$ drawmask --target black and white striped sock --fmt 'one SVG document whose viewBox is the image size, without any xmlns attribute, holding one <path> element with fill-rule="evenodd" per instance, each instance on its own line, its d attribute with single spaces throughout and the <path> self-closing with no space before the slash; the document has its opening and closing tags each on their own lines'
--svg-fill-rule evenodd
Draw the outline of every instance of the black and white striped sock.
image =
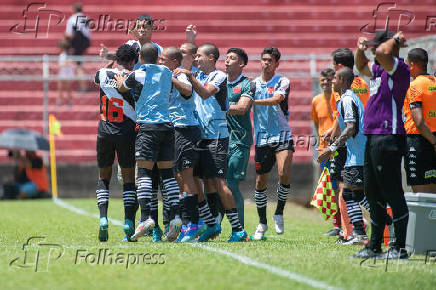
<svg viewBox="0 0 436 290">
<path fill-rule="evenodd" d="M 358 202 L 353 200 L 348 200 L 347 202 L 346 200 L 347 211 L 351 221 L 354 227 L 354 230 L 359 234 L 364 234 L 363 219 L 362 210 Z"/>
<path fill-rule="evenodd" d="M 263 224 L 267 224 L 266 210 L 267 206 L 267 188 L 266 188 L 262 190 L 255 190 L 254 197 L 259 217 L 260 223 Z"/>
<path fill-rule="evenodd" d="M 127 183 L 123 185 L 123 201 L 124 207 L 125 219 L 128 219 L 134 223 L 136 211 L 136 191 L 135 184 L 133 183 Z"/>
<path fill-rule="evenodd" d="M 154 220 L 156 228 L 158 225 L 158 198 L 157 196 L 158 190 L 155 188 L 152 189 L 152 194 L 150 206 L 150 217 Z"/>
<path fill-rule="evenodd" d="M 96 193 L 97 203 L 100 213 L 100 218 L 103 217 L 107 217 L 107 212 L 109 200 L 109 189 L 108 185 L 109 185 L 108 181 L 100 179 L 97 184 Z"/>
<path fill-rule="evenodd" d="M 210 227 L 215 226 L 216 222 L 215 218 L 212 215 L 206 200 L 204 200 L 198 204 L 198 209 L 200 218 L 204 221 L 205 224 Z"/>
<path fill-rule="evenodd" d="M 174 219 L 177 216 L 179 216 L 179 187 L 177 182 L 175 178 L 174 179 L 174 174 L 172 169 L 168 168 L 169 169 L 159 169 L 159 172 L 162 179 L 163 188 L 164 188 L 170 208 L 170 220 Z"/>
<path fill-rule="evenodd" d="M 225 210 L 225 213 L 230 223 L 232 228 L 232 232 L 237 231 L 242 231 L 243 229 L 240 223 L 237 210 L 238 209 L 235 208 L 231 209 Z"/>
<path fill-rule="evenodd" d="M 144 168 L 138 168 L 138 179 L 137 184 L 138 182 L 137 196 L 141 209 L 141 221 L 147 220 L 150 215 L 150 209 L 152 194 L 152 179 L 151 177 L 152 171 L 148 169 Z"/>
<path fill-rule="evenodd" d="M 278 186 L 277 191 L 277 195 L 278 199 L 277 206 L 275 213 L 275 215 L 283 215 L 283 211 L 286 204 L 287 199 L 290 192 L 290 186 L 289 184 L 287 185 L 279 183 Z"/>
</svg>

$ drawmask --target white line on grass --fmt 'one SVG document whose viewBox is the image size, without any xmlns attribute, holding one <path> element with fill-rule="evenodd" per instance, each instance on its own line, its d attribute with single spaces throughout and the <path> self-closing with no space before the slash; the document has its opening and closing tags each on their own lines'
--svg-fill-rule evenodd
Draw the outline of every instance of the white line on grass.
<svg viewBox="0 0 436 290">
<path fill-rule="evenodd" d="M 266 270 L 271 273 L 287 278 L 291 280 L 306 284 L 314 288 L 325 289 L 341 289 L 329 285 L 323 282 L 318 281 L 271 265 L 259 262 L 248 257 L 220 249 L 219 248 L 211 247 L 197 243 L 193 243 L 189 245 L 191 245 L 209 251 L 221 254 L 234 259 L 244 264 L 256 267 L 262 269 Z M 98 218 L 100 217 L 96 214 L 92 214 L 80 208 L 74 206 L 58 198 L 53 198 L 53 201 L 58 205 L 71 211 L 81 215 Z M 124 224 L 120 221 L 115 219 L 108 219 L 111 223 L 118 226 L 122 226 Z"/>
</svg>

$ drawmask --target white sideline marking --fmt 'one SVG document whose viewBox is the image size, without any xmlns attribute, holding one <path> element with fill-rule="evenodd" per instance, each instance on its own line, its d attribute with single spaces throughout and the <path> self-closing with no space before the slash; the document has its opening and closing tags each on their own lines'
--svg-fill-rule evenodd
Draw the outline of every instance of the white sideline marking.
<svg viewBox="0 0 436 290">
<path fill-rule="evenodd" d="M 57 204 L 62 207 L 70 210 L 73 212 L 77 213 L 77 214 L 91 217 L 95 217 L 95 218 L 99 219 L 99 215 L 90 213 L 80 208 L 75 207 L 64 201 L 57 198 L 53 197 L 53 201 Z M 109 221 L 113 224 L 117 226 L 123 226 L 123 224 L 121 221 L 114 219 L 108 218 Z"/>
<path fill-rule="evenodd" d="M 234 259 L 244 264 L 256 267 L 262 269 L 266 270 L 271 273 L 287 278 L 291 280 L 306 284 L 314 288 L 325 289 L 341 289 L 329 285 L 323 282 L 320 282 L 310 278 L 291 272 L 272 265 L 262 263 L 245 256 L 230 252 L 217 248 L 211 247 L 197 243 L 190 243 L 190 245 L 201 248 L 205 250 L 221 254 Z M 53 198 L 53 201 L 58 205 L 71 211 L 81 215 L 98 218 L 100 217 L 96 214 L 92 214 L 80 208 L 78 208 L 58 198 Z M 111 223 L 118 226 L 122 226 L 124 224 L 120 221 L 115 219 L 108 219 Z"/>
</svg>

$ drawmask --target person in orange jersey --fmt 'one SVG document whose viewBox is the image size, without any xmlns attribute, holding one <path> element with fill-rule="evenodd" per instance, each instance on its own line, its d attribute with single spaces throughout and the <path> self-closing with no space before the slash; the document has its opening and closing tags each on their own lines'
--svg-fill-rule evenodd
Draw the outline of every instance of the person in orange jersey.
<svg viewBox="0 0 436 290">
<path fill-rule="evenodd" d="M 406 61 L 410 68 L 410 74 L 413 79 L 407 92 L 404 104 L 404 111 L 406 118 L 404 125 L 407 136 L 407 151 L 405 159 L 405 167 L 407 175 L 407 182 L 412 188 L 413 192 L 436 193 L 436 78 L 427 72 L 428 54 L 423 48 L 415 48 L 409 51 Z"/>
</svg>

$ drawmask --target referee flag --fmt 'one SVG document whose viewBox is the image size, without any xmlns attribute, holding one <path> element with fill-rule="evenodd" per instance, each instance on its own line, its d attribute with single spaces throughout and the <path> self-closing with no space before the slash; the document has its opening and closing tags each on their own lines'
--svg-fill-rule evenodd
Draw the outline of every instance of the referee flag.
<svg viewBox="0 0 436 290">
<path fill-rule="evenodd" d="M 329 171 L 327 167 L 325 167 L 318 182 L 317 187 L 310 204 L 319 209 L 325 220 L 327 220 L 337 212 L 337 205 L 335 193 L 332 187 L 331 179 Z"/>
</svg>

